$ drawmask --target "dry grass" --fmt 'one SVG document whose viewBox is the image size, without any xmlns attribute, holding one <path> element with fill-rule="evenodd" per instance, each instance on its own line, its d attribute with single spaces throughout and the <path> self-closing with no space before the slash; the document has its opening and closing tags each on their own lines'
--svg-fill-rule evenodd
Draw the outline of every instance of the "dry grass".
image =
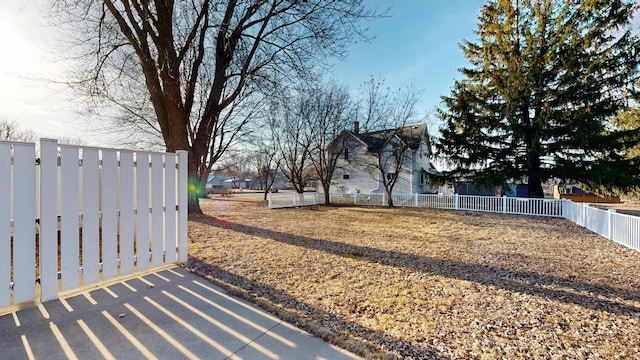
<svg viewBox="0 0 640 360">
<path fill-rule="evenodd" d="M 491 214 L 399 208 L 328 207 L 270 210 L 260 201 L 248 201 L 237 198 L 207 199 L 200 202 L 207 215 L 191 217 L 189 225 L 190 267 L 231 291 L 247 298 L 288 320 L 342 347 L 368 358 L 640 358 L 640 254 L 594 234 L 565 220 Z"/>
</svg>

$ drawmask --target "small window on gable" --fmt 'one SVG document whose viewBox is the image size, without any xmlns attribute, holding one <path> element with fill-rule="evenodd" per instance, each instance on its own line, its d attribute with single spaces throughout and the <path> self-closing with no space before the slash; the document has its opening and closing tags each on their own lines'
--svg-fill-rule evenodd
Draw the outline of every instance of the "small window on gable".
<svg viewBox="0 0 640 360">
<path fill-rule="evenodd" d="M 349 148 L 345 147 L 344 150 L 344 158 L 345 160 L 349 160 Z"/>
<path fill-rule="evenodd" d="M 343 179 L 345 180 L 349 180 L 350 176 L 349 174 L 343 174 Z"/>
</svg>

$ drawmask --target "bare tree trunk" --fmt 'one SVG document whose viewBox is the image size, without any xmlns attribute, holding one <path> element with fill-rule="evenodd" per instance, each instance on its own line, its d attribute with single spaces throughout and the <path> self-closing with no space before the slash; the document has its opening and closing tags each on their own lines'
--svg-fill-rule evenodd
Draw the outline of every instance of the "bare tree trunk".
<svg viewBox="0 0 640 360">
<path fill-rule="evenodd" d="M 391 188 L 390 190 L 386 184 L 385 185 L 385 193 L 387 196 L 387 205 L 390 207 L 395 207 L 393 201 L 392 192 Z"/>
<path fill-rule="evenodd" d="M 200 161 L 199 154 L 193 148 L 189 150 L 188 173 L 188 181 L 189 185 L 188 194 L 188 212 L 195 214 L 202 214 L 199 202 L 200 197 L 199 190 L 203 187 L 202 180 L 202 175 L 200 172 Z"/>
<path fill-rule="evenodd" d="M 323 186 L 324 194 L 325 205 L 330 205 L 330 188 L 329 184 L 327 184 L 323 183 L 322 186 Z"/>
</svg>

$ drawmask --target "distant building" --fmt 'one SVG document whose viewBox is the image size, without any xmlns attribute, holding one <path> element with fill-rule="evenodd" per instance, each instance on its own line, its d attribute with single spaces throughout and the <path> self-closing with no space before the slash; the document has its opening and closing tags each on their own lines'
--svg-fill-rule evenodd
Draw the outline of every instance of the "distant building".
<svg viewBox="0 0 640 360">
<path fill-rule="evenodd" d="M 472 181 L 458 181 L 454 183 L 454 193 L 461 195 L 467 195 L 490 196 L 495 196 L 500 193 L 496 187 L 487 187 L 477 184 Z"/>
<path fill-rule="evenodd" d="M 340 133 L 333 143 L 340 144 L 341 153 L 331 183 L 330 192 L 347 193 L 384 194 L 384 186 L 380 176 L 390 176 L 382 173 L 376 167 L 379 152 L 384 158 L 382 163 L 389 159 L 393 159 L 393 150 L 399 148 L 407 148 L 402 155 L 402 164 L 392 194 L 436 193 L 439 186 L 433 184 L 440 174 L 430 162 L 431 148 L 426 124 L 422 124 L 393 129 L 371 132 L 364 134 L 359 132 L 357 121 L 352 132 L 347 130 Z M 318 190 L 322 192 L 322 186 L 317 186 Z M 391 165 L 387 171 L 393 171 Z"/>
</svg>

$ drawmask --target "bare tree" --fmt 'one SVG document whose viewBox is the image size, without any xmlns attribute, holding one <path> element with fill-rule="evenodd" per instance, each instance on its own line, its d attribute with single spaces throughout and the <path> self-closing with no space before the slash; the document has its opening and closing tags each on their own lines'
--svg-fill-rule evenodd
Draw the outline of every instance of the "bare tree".
<svg viewBox="0 0 640 360">
<path fill-rule="evenodd" d="M 85 145 L 85 141 L 82 138 L 69 136 L 63 136 L 59 138 L 58 139 L 58 143 L 68 145 L 77 145 L 75 146 Z"/>
<path fill-rule="evenodd" d="M 275 183 L 280 166 L 281 158 L 279 157 L 278 146 L 271 141 L 264 141 L 258 147 L 254 160 L 256 168 L 257 178 L 264 192 L 264 199 L 266 202 L 268 193 Z"/>
<path fill-rule="evenodd" d="M 313 104 L 306 90 L 299 90 L 296 95 L 290 97 L 288 101 L 273 101 L 269 120 L 273 140 L 277 146 L 283 172 L 298 193 L 303 193 L 307 183 L 311 178 L 312 135 L 310 124 L 313 108 Z"/>
<path fill-rule="evenodd" d="M 116 106 L 117 111 L 109 110 L 112 119 L 126 120 L 133 127 L 152 136 L 160 134 L 167 151 L 188 150 L 190 189 L 201 189 L 203 180 L 211 167 L 238 137 L 251 116 L 228 116 L 245 100 L 262 93 L 270 93 L 273 88 L 289 78 L 314 78 L 317 74 L 318 64 L 325 64 L 328 57 L 345 54 L 345 45 L 362 33 L 360 26 L 362 20 L 378 17 L 376 12 L 365 8 L 362 0 L 308 0 L 304 1 L 274 0 L 240 1 L 236 0 L 150 1 L 128 0 L 51 0 L 61 19 L 58 25 L 68 28 L 75 36 L 74 43 L 80 64 L 73 83 L 95 107 Z M 199 213 L 198 190 L 189 190 L 189 211 Z"/>
<path fill-rule="evenodd" d="M 347 128 L 351 121 L 350 116 L 354 115 L 354 108 L 349 93 L 348 88 L 334 83 L 317 90 L 311 95 L 312 107 L 309 124 L 311 136 L 311 152 L 310 161 L 312 165 L 324 191 L 325 204 L 330 204 L 330 187 L 340 154 L 344 151 L 344 143 L 337 140 L 339 134 Z"/>
<path fill-rule="evenodd" d="M 426 130 L 426 127 L 407 126 L 419 121 L 416 109 L 419 93 L 413 85 L 406 88 L 393 91 L 384 86 L 384 81 L 372 78 L 364 84 L 365 90 L 361 117 L 363 130 L 361 135 L 368 144 L 367 152 L 356 161 L 378 173 L 386 195 L 388 206 L 393 206 L 393 189 L 402 171 L 403 167 L 410 166 L 411 157 L 408 151 Z"/>
<path fill-rule="evenodd" d="M 28 129 L 26 130 L 21 129 L 18 124 L 14 121 L 4 119 L 0 119 L 0 140 L 14 141 L 25 142 L 36 142 L 39 136 L 33 131 Z"/>
<path fill-rule="evenodd" d="M 0 119 L 0 140 L 27 142 L 35 143 L 41 137 L 34 131 L 30 129 L 21 129 L 19 125 L 14 121 L 4 119 Z M 83 145 L 84 141 L 82 138 L 76 137 L 63 136 L 58 138 L 58 143 L 68 145 Z"/>
</svg>

